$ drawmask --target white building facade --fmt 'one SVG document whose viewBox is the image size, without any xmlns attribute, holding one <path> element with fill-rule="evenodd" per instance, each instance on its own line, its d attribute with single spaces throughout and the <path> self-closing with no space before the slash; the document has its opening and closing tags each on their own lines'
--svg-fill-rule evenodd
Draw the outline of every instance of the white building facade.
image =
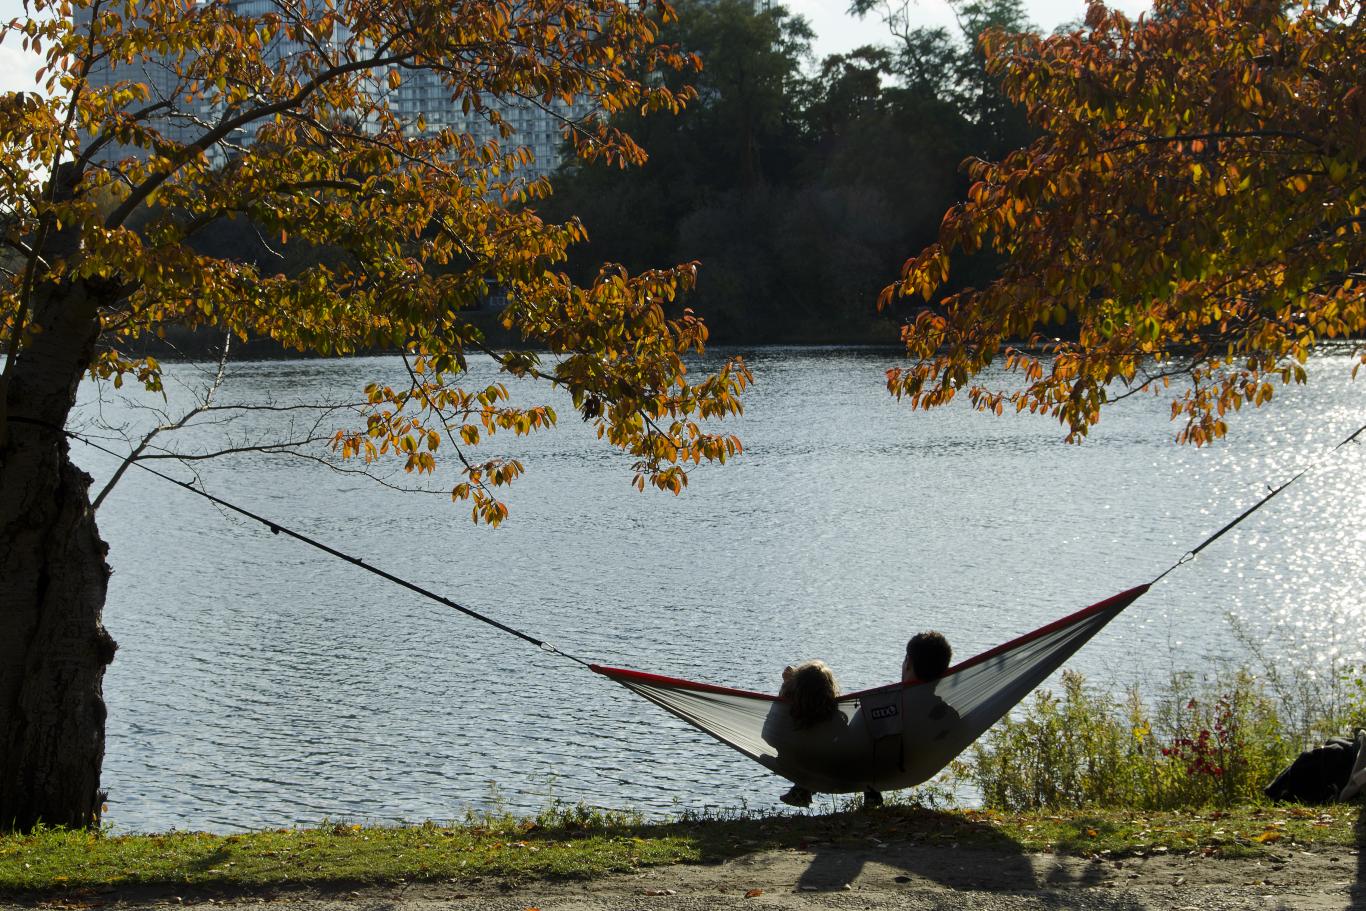
<svg viewBox="0 0 1366 911">
<path fill-rule="evenodd" d="M 374 72 L 370 90 L 374 105 L 384 106 L 414 133 L 451 129 L 468 134 L 480 143 L 495 139 L 506 148 L 528 147 L 535 161 L 522 172 L 526 177 L 538 177 L 553 172 L 564 158 L 563 128 L 566 119 L 583 112 L 557 101 L 545 106 L 526 101 L 496 102 L 495 109 L 515 133 L 505 140 L 485 116 L 473 110 L 463 111 L 460 101 L 452 101 L 437 75 L 428 71 L 402 71 L 403 79 L 395 89 L 388 89 L 387 72 Z M 148 122 L 174 142 L 191 142 L 227 113 L 224 106 L 184 100 L 183 79 L 173 58 L 155 58 L 114 66 L 102 64 L 91 71 L 90 82 L 96 89 L 122 82 L 145 84 L 150 100 L 131 104 L 129 110 L 136 111 L 151 103 L 163 105 Z M 267 64 L 279 64 L 306 50 L 301 42 L 279 37 L 262 50 Z M 230 0 L 231 9 L 245 17 L 258 18 L 278 8 L 275 0 Z M 223 161 L 235 146 L 247 146 L 255 139 L 256 125 L 248 125 L 226 139 L 227 146 L 211 151 L 211 156 Z M 129 145 L 112 144 L 98 157 L 107 163 L 130 157 L 147 158 L 148 150 Z M 340 48 L 349 36 L 340 31 L 324 41 Z"/>
</svg>

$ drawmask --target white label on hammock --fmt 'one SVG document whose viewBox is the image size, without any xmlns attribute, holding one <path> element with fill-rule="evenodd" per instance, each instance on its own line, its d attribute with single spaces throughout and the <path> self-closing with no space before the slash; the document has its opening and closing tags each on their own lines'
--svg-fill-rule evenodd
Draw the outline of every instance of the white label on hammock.
<svg viewBox="0 0 1366 911">
<path fill-rule="evenodd" d="M 903 714 L 901 708 L 902 691 L 898 688 L 889 692 L 872 694 L 863 698 L 861 707 L 870 736 L 875 740 L 891 736 L 899 736 L 903 730 Z"/>
</svg>

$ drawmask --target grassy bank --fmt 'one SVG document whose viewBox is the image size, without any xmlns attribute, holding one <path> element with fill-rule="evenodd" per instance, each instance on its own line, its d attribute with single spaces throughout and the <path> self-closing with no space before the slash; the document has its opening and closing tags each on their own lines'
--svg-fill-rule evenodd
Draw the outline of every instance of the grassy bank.
<svg viewBox="0 0 1366 911">
<path fill-rule="evenodd" d="M 334 886 L 411 881 L 582 879 L 663 864 L 716 862 L 763 850 L 797 849 L 815 852 L 902 842 L 954 845 L 1020 853 L 1049 851 L 1116 856 L 1169 852 L 1215 856 L 1244 856 L 1332 846 L 1356 846 L 1366 839 L 1366 821 L 1359 808 L 1246 807 L 1230 812 L 1093 812 L 1013 814 L 968 810 L 937 811 L 907 806 L 888 806 L 877 811 L 647 824 L 625 817 L 573 810 L 543 814 L 538 820 L 486 819 L 455 826 L 368 827 L 346 824 L 221 836 L 198 833 L 116 836 L 87 832 L 44 831 L 29 836 L 0 836 L 0 894 L 35 896 L 97 892 L 114 888 L 149 887 L 175 893 L 182 891 L 254 892 L 301 886 Z"/>
</svg>

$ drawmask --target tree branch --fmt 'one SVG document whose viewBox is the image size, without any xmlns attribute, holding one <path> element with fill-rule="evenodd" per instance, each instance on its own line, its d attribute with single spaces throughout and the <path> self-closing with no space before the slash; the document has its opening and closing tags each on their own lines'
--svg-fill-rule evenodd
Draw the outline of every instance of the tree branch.
<svg viewBox="0 0 1366 911">
<path fill-rule="evenodd" d="M 193 153 L 202 153 L 237 129 L 248 124 L 295 108 L 328 83 L 350 73 L 389 65 L 415 56 L 415 52 L 393 55 L 385 54 L 398 36 L 394 36 L 377 48 L 374 56 L 331 67 L 318 74 L 292 95 L 275 102 L 253 108 L 235 117 L 226 118 L 194 142 L 184 147 L 178 160 L 170 168 L 150 176 L 134 189 L 124 201 L 105 219 L 105 228 L 120 226 L 138 206 L 187 162 Z"/>
<path fill-rule="evenodd" d="M 188 411 L 175 422 L 159 425 L 147 433 L 120 465 L 92 502 L 91 508 L 96 511 L 107 496 L 133 463 L 141 458 L 156 436 L 163 432 L 182 428 L 195 416 L 211 405 L 214 395 L 221 386 L 225 376 L 231 339 L 231 334 L 225 334 L 224 346 L 213 381 L 205 392 L 201 405 Z"/>
<path fill-rule="evenodd" d="M 1325 143 L 1309 135 L 1293 131 L 1275 130 L 1252 130 L 1250 131 L 1217 131 L 1200 133 L 1142 137 L 1097 150 L 1095 154 L 1103 154 L 1122 151 L 1147 145 L 1169 145 L 1183 142 L 1202 141 L 1215 141 L 1227 139 L 1274 138 L 1295 139 L 1323 152 L 1327 147 Z"/>
</svg>

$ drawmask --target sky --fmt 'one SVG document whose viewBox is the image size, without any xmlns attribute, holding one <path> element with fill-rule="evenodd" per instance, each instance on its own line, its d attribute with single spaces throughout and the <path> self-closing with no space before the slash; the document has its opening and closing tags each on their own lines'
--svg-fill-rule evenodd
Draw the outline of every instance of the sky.
<svg viewBox="0 0 1366 911">
<path fill-rule="evenodd" d="M 886 43 L 887 28 L 873 16 L 862 20 L 848 15 L 849 0 L 785 0 L 787 8 L 807 19 L 816 34 L 815 51 L 818 58 L 852 49 L 867 44 Z M 1081 19 L 1086 12 L 1087 0 L 1024 0 L 1024 6 L 1029 19 L 1043 31 L 1050 31 L 1063 23 Z M 913 7 L 919 14 L 923 25 L 953 27 L 955 23 L 948 4 L 945 0 L 914 0 Z M 1108 5 L 1134 16 L 1151 6 L 1146 0 L 1109 0 Z M 1 5 L 13 0 L 0 0 Z"/>
<path fill-rule="evenodd" d="M 866 44 L 885 43 L 886 28 L 874 18 L 860 20 L 847 14 L 848 0 L 786 0 L 785 6 L 807 19 L 816 34 L 814 50 L 818 59 L 829 54 L 847 51 Z M 38 67 L 31 55 L 25 55 L 12 38 L 0 46 L 0 91 L 33 90 L 32 74 Z M 1025 0 L 1026 11 L 1033 23 L 1044 30 L 1050 30 L 1063 23 L 1079 19 L 1085 14 L 1086 0 Z M 915 5 L 926 26 L 953 26 L 953 19 L 946 0 L 917 0 Z M 0 0 L 0 22 L 23 15 L 22 0 Z M 1149 5 L 1144 0 L 1110 0 L 1110 4 L 1135 16 Z"/>
</svg>

